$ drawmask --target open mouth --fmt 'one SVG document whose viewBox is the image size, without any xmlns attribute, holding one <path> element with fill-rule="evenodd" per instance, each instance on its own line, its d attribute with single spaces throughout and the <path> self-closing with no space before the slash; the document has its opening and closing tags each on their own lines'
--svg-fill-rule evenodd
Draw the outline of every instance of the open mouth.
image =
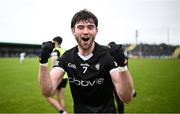
<svg viewBox="0 0 180 114">
<path fill-rule="evenodd" d="M 85 42 L 86 42 L 91 38 L 86 38 L 84 37 L 81 39 Z"/>
</svg>

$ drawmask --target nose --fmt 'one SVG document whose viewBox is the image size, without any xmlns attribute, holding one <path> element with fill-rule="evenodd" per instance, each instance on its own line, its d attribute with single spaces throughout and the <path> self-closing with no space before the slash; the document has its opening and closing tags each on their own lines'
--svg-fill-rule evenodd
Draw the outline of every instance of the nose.
<svg viewBox="0 0 180 114">
<path fill-rule="evenodd" d="M 86 26 L 83 30 L 83 34 L 85 35 L 89 33 L 89 30 Z"/>
</svg>

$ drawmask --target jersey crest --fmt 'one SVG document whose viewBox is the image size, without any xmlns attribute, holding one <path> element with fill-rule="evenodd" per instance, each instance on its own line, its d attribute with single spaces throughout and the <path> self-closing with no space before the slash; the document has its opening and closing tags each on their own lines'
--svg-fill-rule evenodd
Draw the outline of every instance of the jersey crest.
<svg viewBox="0 0 180 114">
<path fill-rule="evenodd" d="M 100 64 L 99 63 L 95 65 L 95 67 L 98 71 L 100 68 Z"/>
</svg>

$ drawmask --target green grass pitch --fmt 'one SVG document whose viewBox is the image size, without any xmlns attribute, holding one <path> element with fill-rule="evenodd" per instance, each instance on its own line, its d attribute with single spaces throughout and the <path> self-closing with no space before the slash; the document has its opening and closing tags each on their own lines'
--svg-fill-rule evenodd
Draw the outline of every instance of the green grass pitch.
<svg viewBox="0 0 180 114">
<path fill-rule="evenodd" d="M 134 82 L 135 88 L 137 91 L 137 95 L 135 99 L 130 103 L 125 105 L 125 112 L 130 113 L 180 113 L 180 97 L 179 99 L 180 93 L 180 59 L 171 59 L 167 60 L 163 59 L 129 59 L 129 68 L 131 72 Z M 0 113 L 38 113 L 36 112 L 45 113 L 56 113 L 57 111 L 49 104 L 47 102 L 42 96 L 40 92 L 38 80 L 37 76 L 38 74 L 38 62 L 37 58 L 26 58 L 24 63 L 20 64 L 18 58 L 0 58 Z M 73 112 L 73 106 L 71 94 L 69 90 L 69 85 L 65 90 L 65 107 L 66 111 L 70 113 Z"/>
</svg>

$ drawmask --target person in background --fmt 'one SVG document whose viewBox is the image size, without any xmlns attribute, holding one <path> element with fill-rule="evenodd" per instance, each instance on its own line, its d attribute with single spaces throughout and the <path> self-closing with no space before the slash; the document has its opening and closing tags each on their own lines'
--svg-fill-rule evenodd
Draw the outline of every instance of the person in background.
<svg viewBox="0 0 180 114">
<path fill-rule="evenodd" d="M 19 61 L 21 65 L 23 63 L 25 58 L 26 54 L 25 52 L 22 52 L 21 51 Z"/>
<path fill-rule="evenodd" d="M 56 64 L 50 72 L 49 71 L 47 62 L 48 62 L 49 55 L 52 51 L 54 46 L 51 41 L 43 42 L 42 45 L 42 49 L 39 58 L 39 74 L 38 76 L 42 94 L 46 97 L 48 97 L 52 95 L 61 81 L 65 72 L 67 72 L 73 101 L 74 113 L 117 113 L 115 106 L 113 93 L 114 87 L 119 97 L 124 103 L 128 103 L 132 100 L 133 86 L 132 78 L 127 66 L 122 67 L 119 69 L 117 64 L 113 57 L 110 54 L 108 48 L 99 44 L 95 42 L 95 38 L 98 32 L 98 20 L 96 16 L 91 12 L 85 9 L 74 14 L 74 15 L 71 21 L 71 30 L 74 37 L 78 44 L 72 48 L 68 50 L 57 60 Z"/>
<path fill-rule="evenodd" d="M 67 73 L 64 74 L 66 75 L 64 75 L 61 83 L 57 86 L 56 93 L 57 97 L 56 95 L 57 98 L 51 97 L 53 96 L 47 97 L 47 101 L 54 107 L 60 112 L 58 113 L 67 114 L 67 113 L 64 109 L 64 90 L 67 84 L 68 79 L 67 78 Z M 51 63 L 52 69 L 53 67 L 56 63 L 56 60 L 61 56 L 62 56 L 65 51 L 66 50 L 62 48 L 61 45 L 63 39 L 59 36 L 53 38 L 53 42 L 55 45 L 55 46 L 52 53 L 51 54 Z"/>
</svg>

